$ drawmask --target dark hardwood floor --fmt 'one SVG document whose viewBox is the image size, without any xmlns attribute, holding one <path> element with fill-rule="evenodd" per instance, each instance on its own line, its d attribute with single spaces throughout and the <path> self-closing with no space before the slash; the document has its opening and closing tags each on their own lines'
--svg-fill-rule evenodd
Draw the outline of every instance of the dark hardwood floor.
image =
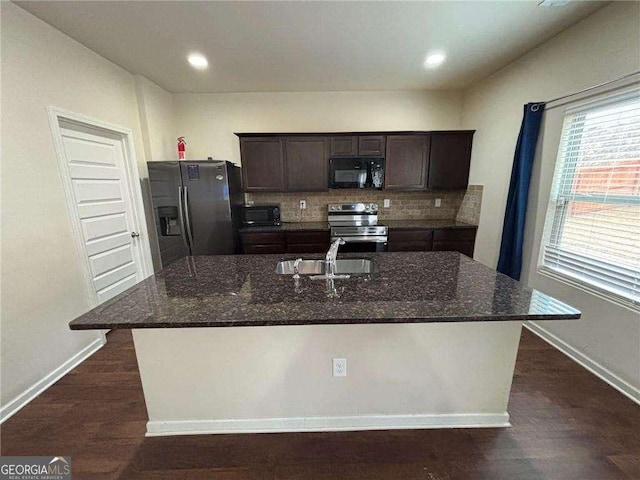
<svg viewBox="0 0 640 480">
<path fill-rule="evenodd" d="M 535 479 L 576 480 L 640 479 L 640 407 L 526 330 L 522 337 L 509 408 L 513 428 L 502 429 L 415 430 L 327 433 L 234 435 L 214 435 L 144 438 L 146 413 L 130 331 L 120 330 L 109 333 L 107 345 L 1 426 L 2 455 L 73 455 L 74 479 L 223 480 L 256 479 L 312 479 L 531 480 Z"/>
</svg>

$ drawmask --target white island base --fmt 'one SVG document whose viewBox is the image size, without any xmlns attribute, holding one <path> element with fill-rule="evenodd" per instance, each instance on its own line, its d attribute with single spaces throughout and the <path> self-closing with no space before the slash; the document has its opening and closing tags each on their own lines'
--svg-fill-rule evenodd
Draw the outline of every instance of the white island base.
<svg viewBox="0 0 640 480">
<path fill-rule="evenodd" d="M 481 321 L 452 323 L 313 325 L 262 327 L 132 329 L 148 415 L 147 436 L 232 433 L 330 431 L 390 429 L 505 427 L 510 426 L 507 407 L 522 325 L 522 321 Z M 332 358 L 347 358 L 347 377 L 332 377 Z"/>
</svg>

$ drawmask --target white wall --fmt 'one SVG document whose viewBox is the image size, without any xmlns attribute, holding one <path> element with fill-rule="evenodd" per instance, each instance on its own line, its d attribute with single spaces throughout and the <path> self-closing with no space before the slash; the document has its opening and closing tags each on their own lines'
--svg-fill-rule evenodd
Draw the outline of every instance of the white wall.
<svg viewBox="0 0 640 480">
<path fill-rule="evenodd" d="M 477 129 L 474 141 L 470 178 L 471 184 L 484 184 L 483 204 L 476 245 L 475 259 L 494 267 L 497 262 L 514 149 L 521 121 L 523 104 L 533 101 L 545 101 L 624 76 L 640 69 L 640 2 L 614 2 L 465 92 L 463 107 L 463 128 Z M 547 143 L 534 172 L 530 195 L 533 200 L 529 212 L 525 250 L 526 263 L 522 278 L 532 286 L 561 299 L 583 310 L 583 319 L 575 322 L 540 322 L 544 329 L 558 337 L 594 368 L 604 368 L 601 372 L 631 391 L 640 388 L 640 316 L 636 313 L 536 273 L 537 251 L 539 244 L 534 241 L 542 232 L 552 173 L 556 159 L 559 123 L 546 121 L 543 127 Z M 551 110 L 546 115 L 548 121 Z"/>
<path fill-rule="evenodd" d="M 233 132 L 311 132 L 399 130 L 459 129 L 461 121 L 461 93 L 452 91 L 397 91 L 393 92 L 304 92 L 270 93 L 204 94 L 174 94 L 177 133 L 187 139 L 187 158 L 207 158 L 228 159 L 240 164 L 239 142 Z"/>
<path fill-rule="evenodd" d="M 160 161 L 173 160 L 177 159 L 175 125 L 175 114 L 173 106 L 173 95 L 143 76 L 135 74 L 135 88 L 145 156 L 148 161 Z M 147 229 L 149 233 L 152 257 L 155 271 L 159 271 L 162 266 L 156 228 L 153 215 L 150 188 L 148 180 L 148 171 L 146 165 L 140 165 L 141 177 L 141 186 L 145 203 L 145 214 L 147 221 Z"/>
<path fill-rule="evenodd" d="M 151 161 L 175 160 L 177 157 L 175 127 L 175 114 L 173 106 L 173 95 L 143 76 L 135 75 L 135 83 L 142 135 L 146 158 Z"/>
<path fill-rule="evenodd" d="M 92 307 L 85 285 L 79 256 L 74 241 L 47 114 L 47 107 L 51 105 L 132 129 L 135 135 L 136 154 L 140 163 L 144 160 L 133 76 L 11 3 L 1 1 L 2 70 L 1 74 L 2 102 L 2 234 L 1 405 L 5 406 L 100 337 L 98 332 L 71 332 L 67 323 Z"/>
</svg>

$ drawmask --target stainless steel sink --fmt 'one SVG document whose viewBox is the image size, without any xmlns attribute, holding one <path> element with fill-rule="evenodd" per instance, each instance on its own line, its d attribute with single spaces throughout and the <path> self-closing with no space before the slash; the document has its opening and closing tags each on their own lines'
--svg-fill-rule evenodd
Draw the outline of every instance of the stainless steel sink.
<svg viewBox="0 0 640 480">
<path fill-rule="evenodd" d="M 340 275 L 361 275 L 374 273 L 374 261 L 367 259 L 340 259 L 336 261 L 335 275 Z M 324 275 L 326 262 L 323 260 L 303 260 L 298 263 L 298 275 Z M 295 260 L 280 261 L 276 268 L 276 273 L 284 275 L 293 275 Z"/>
</svg>

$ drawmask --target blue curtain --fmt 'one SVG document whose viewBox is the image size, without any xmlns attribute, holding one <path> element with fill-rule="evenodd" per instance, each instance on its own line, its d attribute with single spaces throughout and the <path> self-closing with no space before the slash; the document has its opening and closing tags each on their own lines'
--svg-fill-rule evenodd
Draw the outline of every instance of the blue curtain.
<svg viewBox="0 0 640 480">
<path fill-rule="evenodd" d="M 524 114 L 516 147 L 504 220 L 500 253 L 497 270 L 517 280 L 520 278 L 522 263 L 522 252 L 529 187 L 536 147 L 545 105 L 545 103 L 529 103 L 524 106 Z"/>
</svg>

